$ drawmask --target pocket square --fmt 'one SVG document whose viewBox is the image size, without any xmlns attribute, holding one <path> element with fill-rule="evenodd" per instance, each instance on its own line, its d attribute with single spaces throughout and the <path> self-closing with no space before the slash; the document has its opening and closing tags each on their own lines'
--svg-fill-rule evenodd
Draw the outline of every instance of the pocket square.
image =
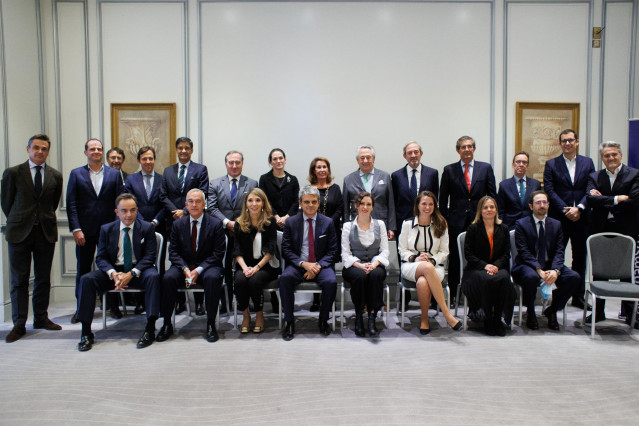
<svg viewBox="0 0 639 426">
<path fill-rule="evenodd" d="M 324 238 L 326 235 L 325 234 L 320 236 L 319 235 L 318 240 L 320 238 Z"/>
<path fill-rule="evenodd" d="M 140 242 L 141 244 L 144 243 L 145 240 L 143 239 L 142 238 Z"/>
<path fill-rule="evenodd" d="M 377 183 L 380 185 L 384 185 L 385 184 L 383 179 L 382 179 Z"/>
</svg>

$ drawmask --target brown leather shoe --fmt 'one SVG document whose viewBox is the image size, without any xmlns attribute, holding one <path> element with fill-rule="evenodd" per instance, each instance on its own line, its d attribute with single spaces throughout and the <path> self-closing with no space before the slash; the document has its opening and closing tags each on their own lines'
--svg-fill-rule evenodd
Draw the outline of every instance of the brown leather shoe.
<svg viewBox="0 0 639 426">
<path fill-rule="evenodd" d="M 33 327 L 35 329 L 44 329 L 54 331 L 61 330 L 62 328 L 61 326 L 53 322 L 48 318 L 46 318 L 45 321 L 36 323 L 35 321 Z"/>
<path fill-rule="evenodd" d="M 8 343 L 12 343 L 18 340 L 26 334 L 26 331 L 25 326 L 14 326 L 10 333 L 6 336 L 5 341 Z"/>
</svg>

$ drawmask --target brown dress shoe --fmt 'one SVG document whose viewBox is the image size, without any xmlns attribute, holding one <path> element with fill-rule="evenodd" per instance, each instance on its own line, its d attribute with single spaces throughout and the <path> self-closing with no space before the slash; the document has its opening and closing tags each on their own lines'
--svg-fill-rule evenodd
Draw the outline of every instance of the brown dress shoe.
<svg viewBox="0 0 639 426">
<path fill-rule="evenodd" d="M 62 328 L 61 326 L 53 322 L 48 318 L 47 318 L 42 322 L 34 322 L 33 328 L 36 329 L 44 329 L 54 331 L 61 330 Z"/>
<path fill-rule="evenodd" d="M 25 326 L 14 326 L 10 333 L 6 336 L 5 341 L 8 343 L 12 343 L 18 340 L 26 334 L 26 331 Z"/>
</svg>

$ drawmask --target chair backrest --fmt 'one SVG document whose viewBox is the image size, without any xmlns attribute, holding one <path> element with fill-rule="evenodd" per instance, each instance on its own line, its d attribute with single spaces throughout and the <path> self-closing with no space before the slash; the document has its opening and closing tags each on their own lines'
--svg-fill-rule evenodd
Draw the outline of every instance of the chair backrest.
<svg viewBox="0 0 639 426">
<path fill-rule="evenodd" d="M 282 272 L 283 272 L 285 268 L 285 264 L 284 257 L 282 254 L 282 247 L 283 231 L 278 230 L 277 233 L 277 246 L 281 256 L 281 268 Z"/>
<path fill-rule="evenodd" d="M 399 273 L 400 269 L 399 259 L 398 255 L 397 246 L 397 240 L 388 241 L 389 257 L 389 265 L 386 269 L 388 274 L 395 273 Z"/>
<path fill-rule="evenodd" d="M 622 282 L 635 283 L 634 266 L 636 244 L 633 238 L 628 236 L 616 233 L 598 233 L 590 236 L 587 241 L 588 262 L 590 267 L 591 281 L 601 281 L 618 280 Z"/>
<path fill-rule="evenodd" d="M 460 279 L 460 283 L 463 276 L 464 270 L 467 264 L 467 262 L 464 251 L 464 246 L 466 234 L 466 232 L 462 232 L 462 233 L 458 235 L 457 240 L 459 257 L 460 261 L 460 273 L 459 275 Z"/>
<path fill-rule="evenodd" d="M 512 230 L 509 232 L 510 236 L 510 255 L 511 253 L 510 260 L 510 270 L 512 271 L 514 260 L 518 254 L 518 252 L 515 243 L 515 230 Z"/>
<path fill-rule="evenodd" d="M 164 240 L 163 236 L 159 233 L 155 232 L 156 241 L 157 245 L 156 252 L 156 259 L 155 263 L 158 270 L 159 273 L 160 271 L 159 272 L 160 265 L 160 257 L 162 249 L 163 242 Z"/>
</svg>

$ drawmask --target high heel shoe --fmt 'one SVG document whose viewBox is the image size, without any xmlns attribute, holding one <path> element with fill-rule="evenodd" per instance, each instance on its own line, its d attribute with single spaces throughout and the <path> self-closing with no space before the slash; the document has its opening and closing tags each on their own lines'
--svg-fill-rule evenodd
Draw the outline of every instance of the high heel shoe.
<svg viewBox="0 0 639 426">
<path fill-rule="evenodd" d="M 429 334 L 431 330 L 429 329 L 431 328 L 420 328 L 419 331 L 421 335 L 425 335 Z"/>
<path fill-rule="evenodd" d="M 459 331 L 461 330 L 463 326 L 463 322 L 460 320 L 458 320 L 456 324 L 453 326 L 448 325 L 455 331 Z"/>
</svg>

